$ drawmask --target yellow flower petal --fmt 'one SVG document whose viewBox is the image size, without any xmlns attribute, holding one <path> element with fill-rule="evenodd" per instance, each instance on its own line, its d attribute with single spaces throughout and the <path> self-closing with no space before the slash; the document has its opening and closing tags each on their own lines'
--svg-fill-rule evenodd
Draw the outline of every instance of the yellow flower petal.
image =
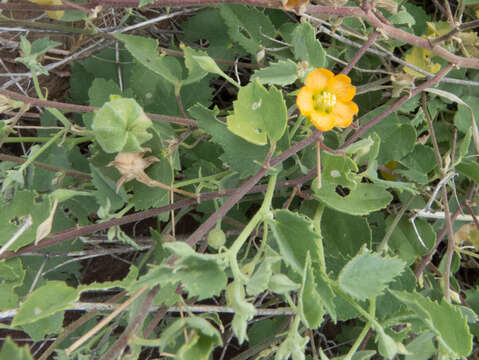
<svg viewBox="0 0 479 360">
<path fill-rule="evenodd" d="M 350 101 L 345 103 L 341 102 L 337 102 L 333 109 L 331 114 L 334 118 L 335 122 L 335 126 L 344 128 L 348 127 L 351 123 L 353 119 L 354 115 L 358 113 L 358 106 L 354 102 Z"/>
<path fill-rule="evenodd" d="M 328 131 L 334 127 L 335 123 L 334 118 L 331 114 L 327 114 L 315 111 L 313 111 L 310 116 L 310 118 L 315 127 L 321 131 Z"/>
<path fill-rule="evenodd" d="M 329 79 L 327 86 L 328 90 L 336 95 L 337 99 L 342 102 L 347 102 L 352 100 L 355 94 L 356 90 L 355 86 L 351 86 L 351 79 L 347 76 L 343 74 L 339 74 L 333 78 Z"/>
<path fill-rule="evenodd" d="M 302 115 L 307 116 L 309 116 L 311 112 L 312 112 L 314 108 L 313 99 L 313 93 L 306 87 L 302 87 L 298 93 L 296 101 L 298 107 Z"/>
<path fill-rule="evenodd" d="M 307 77 L 305 82 L 306 86 L 313 92 L 321 91 L 325 89 L 329 80 L 334 78 L 334 74 L 330 71 L 326 69 L 319 68 L 310 73 Z"/>
</svg>

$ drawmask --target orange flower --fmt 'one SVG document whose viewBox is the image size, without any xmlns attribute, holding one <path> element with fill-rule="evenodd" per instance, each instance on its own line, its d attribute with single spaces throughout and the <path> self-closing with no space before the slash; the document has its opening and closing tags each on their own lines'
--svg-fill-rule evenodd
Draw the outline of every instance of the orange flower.
<svg viewBox="0 0 479 360">
<path fill-rule="evenodd" d="M 301 88 L 297 96 L 297 105 L 302 115 L 308 117 L 317 128 L 322 131 L 327 131 L 336 126 L 343 128 L 349 127 L 354 117 L 358 112 L 358 107 L 352 100 L 357 89 L 351 85 L 351 79 L 344 74 L 334 75 L 330 70 L 319 68 L 310 73 L 306 79 L 305 86 Z"/>
</svg>

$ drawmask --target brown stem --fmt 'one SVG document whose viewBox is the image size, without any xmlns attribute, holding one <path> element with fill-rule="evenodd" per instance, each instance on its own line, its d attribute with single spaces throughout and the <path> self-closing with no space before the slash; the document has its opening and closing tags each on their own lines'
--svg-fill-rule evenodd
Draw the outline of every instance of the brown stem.
<svg viewBox="0 0 479 360">
<path fill-rule="evenodd" d="M 347 75 L 350 71 L 360 59 L 371 45 L 374 43 L 379 33 L 375 30 L 369 37 L 367 40 L 353 58 L 343 70 L 341 73 Z"/>
<path fill-rule="evenodd" d="M 44 169 L 50 171 L 57 172 L 61 172 L 68 176 L 79 178 L 87 180 L 91 180 L 92 177 L 89 174 L 77 171 L 71 170 L 67 170 L 60 168 L 55 167 L 50 165 L 38 162 L 33 162 L 33 166 Z M 26 160 L 20 157 L 0 153 L 0 160 L 5 161 L 9 161 L 18 163 L 23 164 Z"/>
<path fill-rule="evenodd" d="M 291 147 L 269 162 L 265 161 L 265 166 L 249 179 L 238 189 L 234 193 L 218 210 L 214 213 L 191 235 L 187 241 L 188 244 L 192 246 L 198 242 L 216 223 L 220 219 L 227 214 L 227 213 L 244 195 L 248 193 L 259 180 L 268 172 L 270 167 L 273 167 L 290 157 L 307 146 L 313 143 L 319 139 L 322 133 L 316 130 L 312 135 Z"/>
<path fill-rule="evenodd" d="M 443 184 L 442 189 L 442 196 L 445 213 L 446 228 L 448 235 L 448 245 L 446 255 L 446 260 L 444 276 L 444 288 L 446 301 L 450 302 L 450 271 L 455 244 L 452 226 L 452 221 L 448 202 L 448 198 L 446 184 Z M 440 151 L 429 111 L 427 107 L 427 97 L 424 92 L 422 95 L 422 106 L 428 125 L 431 139 L 438 167 L 441 174 L 441 180 L 445 178 L 447 175 L 442 162 Z"/>
<path fill-rule="evenodd" d="M 156 286 L 147 293 L 145 300 L 142 303 L 137 312 L 135 316 L 129 323 L 125 330 L 114 344 L 110 348 L 106 354 L 101 359 L 110 360 L 114 360 L 118 359 L 128 344 L 131 337 L 137 333 L 144 322 L 149 313 L 148 309 L 149 310 L 152 306 L 155 299 L 160 289 L 160 286 Z"/>
<path fill-rule="evenodd" d="M 430 86 L 440 82 L 440 81 L 452 68 L 454 64 L 449 64 L 442 69 L 439 73 L 432 78 L 423 83 L 411 91 L 410 94 L 405 95 L 394 104 L 385 111 L 369 122 L 358 129 L 340 148 L 344 148 L 348 146 L 358 139 L 363 134 L 382 120 L 395 111 L 403 104 L 411 98 Z"/>
<path fill-rule="evenodd" d="M 4 89 L 0 89 L 0 94 L 8 97 L 15 100 L 18 100 L 31 105 L 43 107 L 50 107 L 69 111 L 74 112 L 93 112 L 99 109 L 98 107 L 88 106 L 82 105 L 70 104 L 59 102 L 47 100 L 42 100 L 22 95 L 12 91 Z M 187 126 L 197 127 L 197 122 L 191 119 L 155 114 L 147 113 L 146 115 L 150 118 L 154 120 L 161 120 Z"/>
<path fill-rule="evenodd" d="M 215 198 L 230 196 L 234 194 L 237 189 L 231 189 L 199 194 L 198 199 L 186 199 L 158 208 L 151 209 L 124 216 L 118 219 L 114 219 L 100 223 L 82 226 L 78 226 L 53 234 L 36 245 L 29 245 L 20 249 L 16 252 L 8 251 L 0 255 L 0 260 L 14 257 L 22 254 L 34 252 L 52 245 L 74 238 L 95 232 L 109 229 L 110 227 L 123 225 L 136 222 L 145 219 L 153 217 L 165 212 L 193 205 L 202 201 L 211 200 Z M 278 183 L 277 188 L 293 187 L 311 180 L 315 175 L 316 171 L 315 167 L 305 175 L 294 180 L 283 181 Z M 266 191 L 267 184 L 253 186 L 248 192 L 249 194 L 262 192 Z"/>
</svg>

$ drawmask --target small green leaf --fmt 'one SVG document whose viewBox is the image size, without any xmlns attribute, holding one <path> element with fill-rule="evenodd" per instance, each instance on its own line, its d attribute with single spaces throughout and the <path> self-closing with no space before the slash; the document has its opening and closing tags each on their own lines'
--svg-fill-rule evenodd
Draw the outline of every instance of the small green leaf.
<svg viewBox="0 0 479 360">
<path fill-rule="evenodd" d="M 240 137 L 235 135 L 228 130 L 225 124 L 217 120 L 216 117 L 219 111 L 218 109 L 210 110 L 201 105 L 196 105 L 189 109 L 191 116 L 197 120 L 200 128 L 212 136 L 211 141 L 219 145 L 223 148 L 224 152 L 219 158 L 224 161 L 235 171 L 237 171 L 242 178 L 248 177 L 257 171 L 259 167 L 256 162 L 263 162 L 267 154 L 267 147 L 259 146 L 250 143 Z"/>
<path fill-rule="evenodd" d="M 395 129 L 386 137 L 383 136 L 381 139 L 381 145 L 378 160 L 379 163 L 382 164 L 386 163 L 391 160 L 395 160 L 399 161 L 405 156 L 413 150 L 415 142 L 417 138 L 415 129 L 409 124 L 404 124 Z"/>
<path fill-rule="evenodd" d="M 31 337 L 33 341 L 40 341 L 44 339 L 48 335 L 58 334 L 62 329 L 64 318 L 64 312 L 58 312 L 54 314 L 31 323 L 22 325 L 21 328 Z"/>
<path fill-rule="evenodd" d="M 45 214 L 49 214 L 49 201 L 40 201 L 39 197 L 35 192 L 25 190 L 19 191 L 17 190 L 13 199 L 8 202 L 1 203 L 0 214 L 0 245 L 4 245 L 21 227 L 25 222 L 27 216 L 31 216 L 33 225 L 26 229 L 22 234 L 9 248 L 10 251 L 15 251 L 22 247 L 31 243 L 35 240 L 36 228 L 45 219 Z"/>
<path fill-rule="evenodd" d="M 34 360 L 29 350 L 29 346 L 17 346 L 15 342 L 8 336 L 3 343 L 2 347 L 0 351 L 0 359 L 30 360 Z"/>
<path fill-rule="evenodd" d="M 200 68 L 209 73 L 217 74 L 218 75 L 222 77 L 232 84 L 237 87 L 239 87 L 238 83 L 221 70 L 214 60 L 210 57 L 206 55 L 201 55 L 203 56 L 195 55 L 197 56 L 192 56 L 192 61 L 196 62 Z"/>
<path fill-rule="evenodd" d="M 175 263 L 176 269 L 170 274 L 170 281 L 177 281 L 181 282 L 187 291 L 190 297 L 198 296 L 198 300 L 202 300 L 210 297 L 219 295 L 222 290 L 226 287 L 227 278 L 224 270 L 224 266 L 220 265 L 217 257 L 212 255 L 203 254 L 199 254 L 186 244 L 181 242 L 173 242 L 164 244 L 164 247 L 171 251 L 179 258 Z"/>
<path fill-rule="evenodd" d="M 323 152 L 322 157 L 322 180 L 323 182 L 351 188 L 355 188 L 360 179 L 355 173 L 358 169 L 357 164 L 350 158 L 343 155 L 336 155 Z"/>
<path fill-rule="evenodd" d="M 311 259 L 308 252 L 306 260 L 301 290 L 299 294 L 298 301 L 299 306 L 298 308 L 301 319 L 308 328 L 315 329 L 320 326 L 323 320 L 323 316 L 325 315 L 324 307 L 322 305 L 322 298 L 317 289 L 315 278 L 311 265 Z"/>
<path fill-rule="evenodd" d="M 298 290 L 301 286 L 297 283 L 293 281 L 287 276 L 283 274 L 274 274 L 270 279 L 269 284 L 268 282 L 268 287 L 271 291 L 279 294 L 283 294 Z"/>
<path fill-rule="evenodd" d="M 76 300 L 79 294 L 79 290 L 68 286 L 63 281 L 50 281 L 38 288 L 31 293 L 23 303 L 17 313 L 12 322 L 12 326 L 17 326 L 32 323 L 40 319 L 45 318 L 68 308 L 70 304 Z"/>
<path fill-rule="evenodd" d="M 320 235 L 315 232 L 313 222 L 305 217 L 287 210 L 276 210 L 274 213 L 275 220 L 271 225 L 272 229 L 285 263 L 292 267 L 298 274 L 303 275 L 305 267 L 306 255 L 310 254 L 312 261 L 320 261 L 320 255 L 321 239 Z"/>
<path fill-rule="evenodd" d="M 393 199 L 392 195 L 382 187 L 377 185 L 364 183 L 358 184 L 357 188 L 350 190 L 349 194 L 342 196 L 336 192 L 336 185 L 325 183 L 319 190 L 315 184 L 313 184 L 312 188 L 315 194 L 315 197 L 324 202 L 330 207 L 341 212 L 353 215 L 366 215 L 374 211 L 380 210 L 388 205 Z"/>
<path fill-rule="evenodd" d="M 48 75 L 48 71 L 37 61 L 38 57 L 40 56 L 49 50 L 58 46 L 62 44 L 55 41 L 51 41 L 48 37 L 44 37 L 36 40 L 32 43 L 31 43 L 22 35 L 20 39 L 20 47 L 23 53 L 23 57 L 14 58 L 16 62 L 20 62 L 24 64 L 30 70 L 34 72 L 40 72 L 41 74 Z"/>
<path fill-rule="evenodd" d="M 292 42 L 293 46 L 293 51 L 297 60 L 306 61 L 312 66 L 318 68 L 323 68 L 327 65 L 326 53 L 317 39 L 314 29 L 308 22 L 298 24 L 293 32 L 293 38 Z"/>
<path fill-rule="evenodd" d="M 266 67 L 255 71 L 253 76 L 251 80 L 259 79 L 257 80 L 262 84 L 270 84 L 282 86 L 288 85 L 294 83 L 298 78 L 297 70 L 298 71 L 296 63 L 288 59 L 287 61 L 281 60 Z"/>
<path fill-rule="evenodd" d="M 160 57 L 158 50 L 158 40 L 139 36 L 122 34 L 115 34 L 114 37 L 123 43 L 133 56 L 143 65 L 158 75 L 163 77 L 175 86 L 180 82 L 180 78 L 177 75 L 175 70 L 165 61 L 165 57 Z"/>
<path fill-rule="evenodd" d="M 406 360 L 429 360 L 433 356 L 436 351 L 436 347 L 434 343 L 434 333 L 430 332 L 426 332 L 421 334 L 412 341 L 407 345 L 407 350 L 412 354 L 405 357 Z"/>
<path fill-rule="evenodd" d="M 221 4 L 219 8 L 221 16 L 228 27 L 228 33 L 232 39 L 238 43 L 253 56 L 257 56 L 263 47 L 274 47 L 275 43 L 269 38 L 275 38 L 275 29 L 270 19 L 261 11 L 257 8 L 234 4 Z"/>
<path fill-rule="evenodd" d="M 410 308 L 438 337 L 439 342 L 449 351 L 451 356 L 456 357 L 465 357 L 469 356 L 472 350 L 472 337 L 466 320 L 459 309 L 453 305 L 448 303 L 444 299 L 439 303 L 431 300 L 415 292 L 412 293 L 403 291 L 391 291 L 396 297 Z"/>
<path fill-rule="evenodd" d="M 152 123 L 150 119 L 146 116 L 142 109 L 134 99 L 112 97 L 110 101 L 104 104 L 95 114 L 92 126 L 96 139 L 104 151 L 108 153 L 129 152 L 139 152 L 143 151 L 142 144 L 152 138 L 152 135 L 146 131 L 151 127 Z"/>
<path fill-rule="evenodd" d="M 199 50 L 195 50 L 189 47 L 182 45 L 181 47 L 183 51 L 185 59 L 185 64 L 189 72 L 187 78 L 182 81 L 182 85 L 184 85 L 196 82 L 200 80 L 207 75 L 208 71 L 202 67 L 200 63 L 194 58 L 199 57 L 209 57 L 206 52 Z"/>
<path fill-rule="evenodd" d="M 456 165 L 456 170 L 460 173 L 464 175 L 473 181 L 477 184 L 479 184 L 479 165 L 477 162 L 470 160 L 463 160 L 460 164 Z"/>
<path fill-rule="evenodd" d="M 107 169 L 102 169 L 91 166 L 92 182 L 96 188 L 96 190 L 94 193 L 97 201 L 101 206 L 105 207 L 109 207 L 109 211 L 113 211 L 117 210 L 123 206 L 127 199 L 127 195 L 124 189 L 120 187 L 120 190 L 117 194 L 116 189 L 116 184 L 114 181 L 104 174 L 103 170 L 107 171 Z"/>
<path fill-rule="evenodd" d="M 364 300 L 381 294 L 385 287 L 390 282 L 403 271 L 406 264 L 398 258 L 388 257 L 382 257 L 378 254 L 372 253 L 365 247 L 355 257 L 348 262 L 341 271 L 338 278 L 339 285 L 341 289 L 350 295 L 360 300 Z"/>
<path fill-rule="evenodd" d="M 416 227 L 421 239 L 419 239 L 411 223 L 406 219 L 402 219 L 395 228 L 389 240 L 389 246 L 398 256 L 409 264 L 413 264 L 418 257 L 426 255 L 434 245 L 436 241 L 436 233 L 431 225 L 427 222 L 421 219 L 416 219 L 415 222 Z M 394 216 L 391 216 L 386 219 L 387 226 L 391 226 Z M 421 240 L 426 245 L 427 249 L 421 244 Z"/>
<path fill-rule="evenodd" d="M 268 284 L 272 276 L 272 266 L 275 262 L 279 261 L 280 257 L 278 256 L 274 257 L 270 256 L 266 256 L 260 263 L 258 268 L 248 280 L 246 289 L 249 295 L 257 295 L 264 291 L 268 288 Z"/>
<path fill-rule="evenodd" d="M 287 109 L 281 92 L 273 86 L 269 91 L 257 82 L 251 82 L 246 86 L 241 88 L 238 94 L 238 99 L 233 103 L 234 107 L 234 114 L 227 117 L 227 125 L 229 130 L 248 141 L 258 145 L 265 145 L 267 142 L 267 138 L 275 142 L 281 138 L 286 128 L 287 120 Z"/>
<path fill-rule="evenodd" d="M 367 221 L 363 217 L 351 215 L 339 212 L 329 208 L 325 208 L 321 220 L 321 233 L 323 237 L 323 242 L 328 254 L 341 255 L 348 257 L 352 257 L 357 254 L 361 247 L 364 245 L 371 248 L 371 238 L 372 240 L 371 230 Z"/>
</svg>

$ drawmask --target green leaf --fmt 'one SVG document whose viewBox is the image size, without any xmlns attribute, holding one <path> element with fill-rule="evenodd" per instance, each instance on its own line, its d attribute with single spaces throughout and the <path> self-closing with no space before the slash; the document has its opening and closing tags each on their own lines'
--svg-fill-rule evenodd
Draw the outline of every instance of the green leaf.
<svg viewBox="0 0 479 360">
<path fill-rule="evenodd" d="M 315 232 L 313 222 L 305 217 L 287 210 L 277 210 L 273 212 L 275 220 L 271 224 L 272 229 L 285 263 L 292 267 L 298 274 L 303 275 L 306 263 L 306 254 L 310 254 L 312 261 L 320 261 L 321 236 Z"/>
<path fill-rule="evenodd" d="M 103 173 L 108 169 L 101 169 L 91 166 L 92 183 L 94 184 L 97 190 L 95 193 L 95 196 L 98 202 L 101 206 L 105 207 L 109 206 L 111 211 L 117 210 L 123 206 L 127 199 L 127 195 L 122 186 L 117 194 L 116 190 L 116 186 L 115 182 Z"/>
<path fill-rule="evenodd" d="M 117 40 L 121 41 L 134 57 L 144 66 L 158 75 L 163 77 L 175 86 L 180 82 L 180 79 L 174 68 L 165 60 L 165 57 L 161 57 L 158 52 L 158 40 L 139 36 L 122 34 L 115 34 L 114 36 Z"/>
<path fill-rule="evenodd" d="M 15 251 L 26 245 L 34 242 L 36 233 L 36 227 L 45 220 L 45 214 L 49 213 L 49 201 L 41 201 L 35 192 L 25 190 L 19 191 L 17 190 L 13 199 L 8 202 L 3 202 L 0 211 L 0 227 L 1 231 L 0 238 L 0 245 L 6 244 L 21 227 L 24 223 L 27 216 L 31 215 L 33 225 L 26 229 L 21 235 L 13 244 L 9 246 L 8 250 Z"/>
<path fill-rule="evenodd" d="M 164 247 L 171 251 L 179 258 L 175 263 L 175 269 L 171 275 L 171 281 L 180 281 L 188 292 L 190 298 L 198 295 L 198 300 L 202 300 L 210 297 L 219 295 L 222 290 L 226 287 L 227 278 L 224 270 L 224 266 L 220 265 L 218 258 L 212 255 L 199 254 L 186 244 L 181 242 L 164 243 Z"/>
<path fill-rule="evenodd" d="M 330 207 L 338 211 L 353 215 L 366 215 L 374 211 L 380 210 L 388 205 L 393 198 L 391 194 L 378 185 L 363 183 L 358 184 L 356 189 L 350 190 L 349 194 L 342 196 L 336 192 L 336 185 L 325 183 L 319 190 L 314 183 L 312 187 L 316 198 L 320 200 Z"/>
<path fill-rule="evenodd" d="M 29 324 L 52 315 L 68 308 L 70 304 L 76 300 L 79 294 L 79 290 L 68 286 L 63 281 L 48 281 L 46 284 L 34 290 L 23 303 L 17 313 L 12 322 L 12 326 L 16 326 Z"/>
<path fill-rule="evenodd" d="M 382 257 L 378 254 L 372 253 L 365 247 L 352 259 L 351 259 L 341 271 L 338 278 L 339 285 L 341 289 L 350 295 L 358 299 L 363 300 L 380 295 L 386 287 L 386 285 L 390 282 L 403 271 L 406 264 L 398 258 L 390 257 Z"/>
<path fill-rule="evenodd" d="M 405 358 L 407 360 L 429 360 L 433 356 L 436 351 L 436 347 L 434 343 L 434 332 L 429 332 L 422 333 L 407 345 L 407 349 L 412 355 L 406 355 Z"/>
<path fill-rule="evenodd" d="M 385 358 L 391 360 L 395 357 L 399 350 L 398 346 L 393 338 L 385 333 L 384 331 L 378 331 L 378 349 L 380 354 Z"/>
<path fill-rule="evenodd" d="M 197 55 L 198 56 L 192 56 L 192 61 L 196 62 L 199 67 L 206 72 L 216 74 L 222 77 L 232 84 L 237 87 L 239 87 L 238 83 L 235 81 L 220 69 L 220 68 L 214 60 L 210 57 L 205 55 L 201 56 Z"/>
<path fill-rule="evenodd" d="M 458 357 L 467 357 L 472 352 L 472 337 L 466 320 L 458 308 L 448 303 L 444 299 L 439 303 L 427 298 L 416 292 L 411 293 L 402 291 L 391 291 L 396 297 L 410 308 L 438 337 L 439 342 L 449 351 L 451 356 Z"/>
<path fill-rule="evenodd" d="M 212 136 L 211 141 L 223 147 L 224 153 L 220 158 L 224 161 L 243 178 L 247 177 L 255 173 L 260 167 L 254 162 L 262 162 L 266 157 L 268 149 L 265 147 L 254 145 L 235 135 L 228 130 L 225 124 L 217 120 L 216 117 L 219 111 L 217 108 L 210 110 L 201 105 L 196 105 L 189 109 L 191 116 L 198 121 L 200 128 Z"/>
<path fill-rule="evenodd" d="M 255 57 L 261 51 L 263 47 L 274 47 L 275 43 L 266 37 L 275 38 L 275 29 L 269 18 L 257 8 L 240 5 L 226 4 L 221 4 L 219 8 L 225 24 L 228 26 L 228 33 L 232 39 L 242 46 L 246 51 Z"/>
<path fill-rule="evenodd" d="M 279 256 L 265 256 L 256 270 L 253 275 L 248 278 L 247 285 L 246 289 L 248 294 L 253 295 L 257 295 L 264 291 L 268 288 L 268 284 L 271 278 L 273 273 L 272 268 L 273 264 L 277 262 L 281 259 Z"/>
<path fill-rule="evenodd" d="M 421 144 L 414 145 L 414 147 L 412 152 L 405 157 L 399 161 L 402 165 L 408 168 L 407 170 L 399 170 L 398 173 L 403 174 L 412 180 L 421 184 L 425 184 L 428 183 L 428 179 L 427 174 L 437 167 L 434 152 L 432 148 Z"/>
<path fill-rule="evenodd" d="M 418 192 L 416 186 L 412 183 L 403 182 L 399 181 L 391 181 L 380 179 L 378 176 L 378 164 L 377 160 L 373 160 L 368 163 L 368 168 L 365 176 L 372 181 L 377 185 L 386 188 L 391 188 L 399 190 L 401 192 L 404 190 L 412 194 L 417 194 Z"/>
<path fill-rule="evenodd" d="M 319 42 L 316 38 L 316 34 L 314 28 L 309 23 L 305 22 L 297 25 L 293 33 L 293 38 L 292 43 L 293 47 L 293 51 L 297 60 L 306 61 L 312 66 L 318 68 L 323 68 L 327 65 L 326 53 Z"/>
<path fill-rule="evenodd" d="M 233 43 L 228 34 L 228 28 L 223 19 L 218 8 L 204 8 L 194 13 L 194 15 L 190 16 L 187 21 L 183 23 L 183 29 L 186 43 L 195 43 L 200 40 L 204 40 L 208 42 L 209 46 L 205 49 L 211 57 L 221 59 L 230 60 L 234 60 L 235 54 Z M 228 65 L 220 65 L 221 69 L 225 69 Z"/>
<path fill-rule="evenodd" d="M 2 282 L 0 285 L 0 309 L 12 309 L 17 307 L 19 302 L 19 298 L 14 289 L 21 285 L 13 282 Z"/>
<path fill-rule="evenodd" d="M 247 337 L 247 333 L 246 331 L 249 319 L 250 321 L 257 312 L 253 305 L 245 300 L 245 295 L 244 286 L 237 281 L 233 281 L 226 289 L 226 298 L 228 306 L 232 307 L 235 312 L 232 323 L 232 327 L 235 334 L 238 339 L 239 344 L 242 344 Z"/>
<path fill-rule="evenodd" d="M 287 276 L 283 274 L 274 274 L 270 279 L 269 283 L 268 284 L 268 288 L 273 292 L 280 294 L 285 294 L 294 291 L 298 290 L 301 286 L 301 285 L 293 281 Z"/>
<path fill-rule="evenodd" d="M 408 12 L 406 8 L 403 7 L 402 9 L 395 14 L 393 16 L 389 17 L 389 21 L 393 24 L 403 25 L 407 25 L 408 27 L 412 27 L 416 22 L 413 16 Z"/>
<path fill-rule="evenodd" d="M 351 188 L 355 188 L 360 179 L 355 173 L 358 169 L 356 163 L 349 157 L 342 155 L 336 155 L 323 152 L 322 155 L 322 181 L 325 183 L 333 184 Z"/>
<path fill-rule="evenodd" d="M 161 188 L 148 186 L 138 181 L 133 181 L 131 187 L 133 191 L 133 195 L 130 201 L 135 207 L 137 211 L 151 208 L 160 207 L 168 204 L 169 198 L 169 191 Z M 173 175 L 170 163 L 167 159 L 163 157 L 157 162 L 148 167 L 145 172 L 150 178 L 168 185 L 170 185 L 173 179 Z"/>
<path fill-rule="evenodd" d="M 51 335 L 58 334 L 62 330 L 64 318 L 64 312 L 58 312 L 54 314 L 44 318 L 38 320 L 32 323 L 22 325 L 21 328 L 30 336 L 33 341 L 40 341 L 44 339 L 47 335 Z"/>
<path fill-rule="evenodd" d="M 456 170 L 460 173 L 464 175 L 473 181 L 477 184 L 479 184 L 479 165 L 477 162 L 470 160 L 463 160 L 460 164 L 456 165 Z"/>
<path fill-rule="evenodd" d="M 317 295 L 318 294 L 321 300 L 320 302 L 331 318 L 335 324 L 337 320 L 336 306 L 336 302 L 337 298 L 331 287 L 330 282 L 331 281 L 321 268 L 320 263 L 312 263 L 313 274 L 315 278 Z"/>
<path fill-rule="evenodd" d="M 405 156 L 413 150 L 415 142 L 417 138 L 415 129 L 409 124 L 404 124 L 395 129 L 386 137 L 383 136 L 381 139 L 381 145 L 379 154 L 378 158 L 378 162 L 384 164 L 391 160 L 395 160 L 399 161 Z"/>
<path fill-rule="evenodd" d="M 423 242 L 427 248 L 422 245 L 411 223 L 407 219 L 403 218 L 395 228 L 389 240 L 389 246 L 398 256 L 409 264 L 413 264 L 417 258 L 426 255 L 434 245 L 436 241 L 436 233 L 433 228 L 428 222 L 421 219 L 416 219 L 415 224 Z M 388 227 L 391 226 L 394 217 L 391 216 L 386 219 L 386 223 Z"/>
<path fill-rule="evenodd" d="M 365 245 L 370 248 L 372 239 L 371 230 L 366 220 L 362 217 L 342 213 L 329 208 L 325 208 L 321 220 L 321 233 L 323 237 L 323 242 L 328 254 L 341 255 L 348 257 L 352 257 L 357 254 L 361 247 Z"/>
<path fill-rule="evenodd" d="M 207 360 L 210 356 L 215 346 L 222 345 L 222 340 L 218 330 L 205 319 L 195 316 L 189 316 L 191 317 L 178 319 L 171 323 L 167 328 L 162 331 L 160 339 L 146 339 L 138 337 L 133 337 L 132 342 L 137 345 L 142 345 L 152 347 L 159 347 L 161 351 L 170 346 L 180 341 L 179 338 L 184 336 L 184 331 L 188 328 L 190 336 L 189 341 L 180 346 L 176 354 L 176 358 L 184 360 Z"/>
<path fill-rule="evenodd" d="M 258 145 L 265 145 L 267 142 L 267 138 L 274 142 L 278 141 L 282 136 L 286 128 L 287 120 L 287 109 L 281 92 L 273 86 L 268 90 L 257 82 L 251 82 L 246 86 L 241 88 L 238 94 L 238 99 L 233 102 L 234 110 L 234 114 L 227 117 L 227 125 L 229 130 L 248 141 Z"/>
<path fill-rule="evenodd" d="M 95 114 L 93 121 L 92 128 L 96 139 L 104 151 L 108 153 L 129 152 L 139 152 L 143 151 L 142 144 L 151 139 L 152 135 L 146 131 L 152 126 L 151 120 L 147 117 L 138 103 L 133 99 L 112 97 L 110 101 L 104 104 Z"/>
<path fill-rule="evenodd" d="M 0 358 L 3 359 L 27 360 L 34 360 L 29 350 L 29 346 L 17 346 L 15 342 L 8 336 L 3 343 L 2 347 L 0 351 Z"/>
<path fill-rule="evenodd" d="M 319 327 L 323 321 L 323 317 L 325 314 L 324 308 L 322 305 L 322 298 L 317 289 L 315 278 L 312 268 L 309 252 L 306 257 L 306 261 L 301 288 L 298 299 L 298 308 L 301 319 L 308 328 L 315 329 Z"/>
<path fill-rule="evenodd" d="M 31 43 L 22 35 L 20 39 L 20 47 L 24 56 L 15 58 L 15 61 L 22 63 L 31 71 L 36 72 L 40 72 L 41 74 L 48 75 L 48 71 L 37 61 L 38 57 L 42 55 L 49 50 L 58 46 L 62 44 L 55 41 L 51 41 L 48 37 L 44 37 L 36 40 L 32 43 Z"/>
<path fill-rule="evenodd" d="M 111 95 L 121 95 L 122 93 L 116 81 L 111 80 L 107 80 L 102 78 L 95 78 L 92 83 L 88 91 L 89 104 L 92 106 L 100 107 L 110 100 Z"/>
<path fill-rule="evenodd" d="M 255 71 L 253 77 L 252 75 L 251 81 L 256 79 L 262 84 L 272 84 L 282 86 L 289 85 L 293 83 L 298 79 L 297 70 L 297 65 L 292 61 L 288 59 L 287 61 L 281 60 L 266 67 Z"/>
<path fill-rule="evenodd" d="M 206 52 L 199 50 L 195 50 L 189 47 L 183 45 L 182 48 L 184 54 L 185 60 L 185 64 L 189 72 L 187 78 L 182 81 L 183 85 L 196 82 L 200 80 L 208 74 L 208 70 L 204 69 L 201 65 L 196 59 L 196 57 L 209 57 Z"/>
</svg>

